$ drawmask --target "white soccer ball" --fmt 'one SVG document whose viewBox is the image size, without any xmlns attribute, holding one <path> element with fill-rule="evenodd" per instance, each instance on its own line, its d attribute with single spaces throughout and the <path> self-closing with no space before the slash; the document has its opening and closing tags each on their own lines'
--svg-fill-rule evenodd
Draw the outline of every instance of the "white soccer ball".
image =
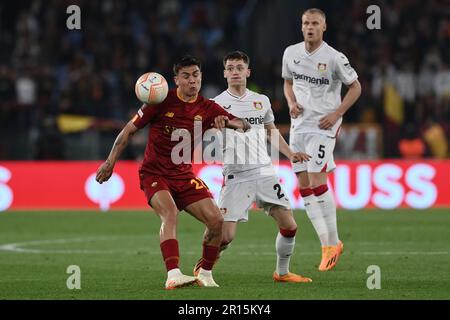
<svg viewBox="0 0 450 320">
<path fill-rule="evenodd" d="M 154 72 L 149 72 L 144 74 L 136 81 L 135 88 L 135 93 L 138 99 L 143 103 L 152 105 L 161 103 L 167 97 L 168 91 L 168 84 L 166 80 L 163 76 L 158 73 Z"/>
</svg>

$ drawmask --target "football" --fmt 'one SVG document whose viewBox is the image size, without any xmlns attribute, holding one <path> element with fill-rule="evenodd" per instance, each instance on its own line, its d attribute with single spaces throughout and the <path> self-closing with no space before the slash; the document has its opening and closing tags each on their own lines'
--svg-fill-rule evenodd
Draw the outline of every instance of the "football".
<svg viewBox="0 0 450 320">
<path fill-rule="evenodd" d="M 167 97 L 168 91 L 168 84 L 166 80 L 163 76 L 158 73 L 154 72 L 148 72 L 139 77 L 135 85 L 135 93 L 138 99 L 143 103 L 151 105 L 161 103 Z"/>
</svg>

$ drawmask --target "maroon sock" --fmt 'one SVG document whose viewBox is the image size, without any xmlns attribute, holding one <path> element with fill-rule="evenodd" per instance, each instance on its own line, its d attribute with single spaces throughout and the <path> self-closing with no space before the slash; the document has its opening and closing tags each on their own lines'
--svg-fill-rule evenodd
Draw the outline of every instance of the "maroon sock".
<svg viewBox="0 0 450 320">
<path fill-rule="evenodd" d="M 178 241 L 175 239 L 168 239 L 161 243 L 160 246 L 162 254 L 166 267 L 167 271 L 169 271 L 173 269 L 178 268 L 179 258 L 179 252 Z"/>
<path fill-rule="evenodd" d="M 281 235 L 287 238 L 290 238 L 295 237 L 297 229 L 291 230 L 284 229 L 280 228 L 279 230 Z"/>
<path fill-rule="evenodd" d="M 313 189 L 314 195 L 317 197 L 323 194 L 328 191 L 328 187 L 325 183 L 324 185 L 321 185 Z"/>
<path fill-rule="evenodd" d="M 203 250 L 202 259 L 203 257 L 202 264 L 202 268 L 205 270 L 212 270 L 213 266 L 215 263 L 218 257 L 219 251 L 219 247 L 206 245 L 203 245 Z"/>
<path fill-rule="evenodd" d="M 300 193 L 302 197 L 306 197 L 314 193 L 312 189 L 310 188 L 306 188 L 304 189 L 300 189 Z"/>
</svg>

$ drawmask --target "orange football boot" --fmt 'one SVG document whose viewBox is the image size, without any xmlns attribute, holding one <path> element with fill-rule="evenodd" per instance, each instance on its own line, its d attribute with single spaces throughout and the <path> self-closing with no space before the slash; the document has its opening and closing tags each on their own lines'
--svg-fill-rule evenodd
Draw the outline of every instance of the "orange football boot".
<svg viewBox="0 0 450 320">
<path fill-rule="evenodd" d="M 276 282 L 282 282 L 299 283 L 303 283 L 312 282 L 312 279 L 295 274 L 290 272 L 286 274 L 281 276 L 276 272 L 274 272 L 273 275 L 273 280 Z"/>
<path fill-rule="evenodd" d="M 338 261 L 340 256 L 343 252 L 343 248 L 344 248 L 342 241 L 339 241 L 337 245 L 336 246 L 332 246 L 322 247 L 322 259 L 319 267 L 319 271 L 327 271 L 333 269 L 336 265 Z"/>
</svg>

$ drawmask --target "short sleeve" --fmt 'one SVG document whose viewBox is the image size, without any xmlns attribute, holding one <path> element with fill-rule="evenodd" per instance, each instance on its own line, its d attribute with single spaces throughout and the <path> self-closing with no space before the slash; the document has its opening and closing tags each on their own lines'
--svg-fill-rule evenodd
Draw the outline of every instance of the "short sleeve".
<svg viewBox="0 0 450 320">
<path fill-rule="evenodd" d="M 336 56 L 335 59 L 335 73 L 338 78 L 346 85 L 349 85 L 355 81 L 358 77 L 357 73 L 356 72 L 350 64 L 348 58 L 343 54 L 339 52 Z"/>
<path fill-rule="evenodd" d="M 292 79 L 293 77 L 293 75 L 289 68 L 288 61 L 288 48 L 285 49 L 282 60 L 282 78 L 287 79 Z"/>
<path fill-rule="evenodd" d="M 141 106 L 141 107 L 133 118 L 132 121 L 135 126 L 140 129 L 144 127 L 154 119 L 158 112 L 157 113 L 158 108 L 145 104 Z"/>
<path fill-rule="evenodd" d="M 263 123 L 265 124 L 272 123 L 276 120 L 275 119 L 272 108 L 271 107 L 270 101 L 267 97 L 267 102 L 266 100 L 267 106 L 267 111 L 264 117 Z"/>
</svg>

